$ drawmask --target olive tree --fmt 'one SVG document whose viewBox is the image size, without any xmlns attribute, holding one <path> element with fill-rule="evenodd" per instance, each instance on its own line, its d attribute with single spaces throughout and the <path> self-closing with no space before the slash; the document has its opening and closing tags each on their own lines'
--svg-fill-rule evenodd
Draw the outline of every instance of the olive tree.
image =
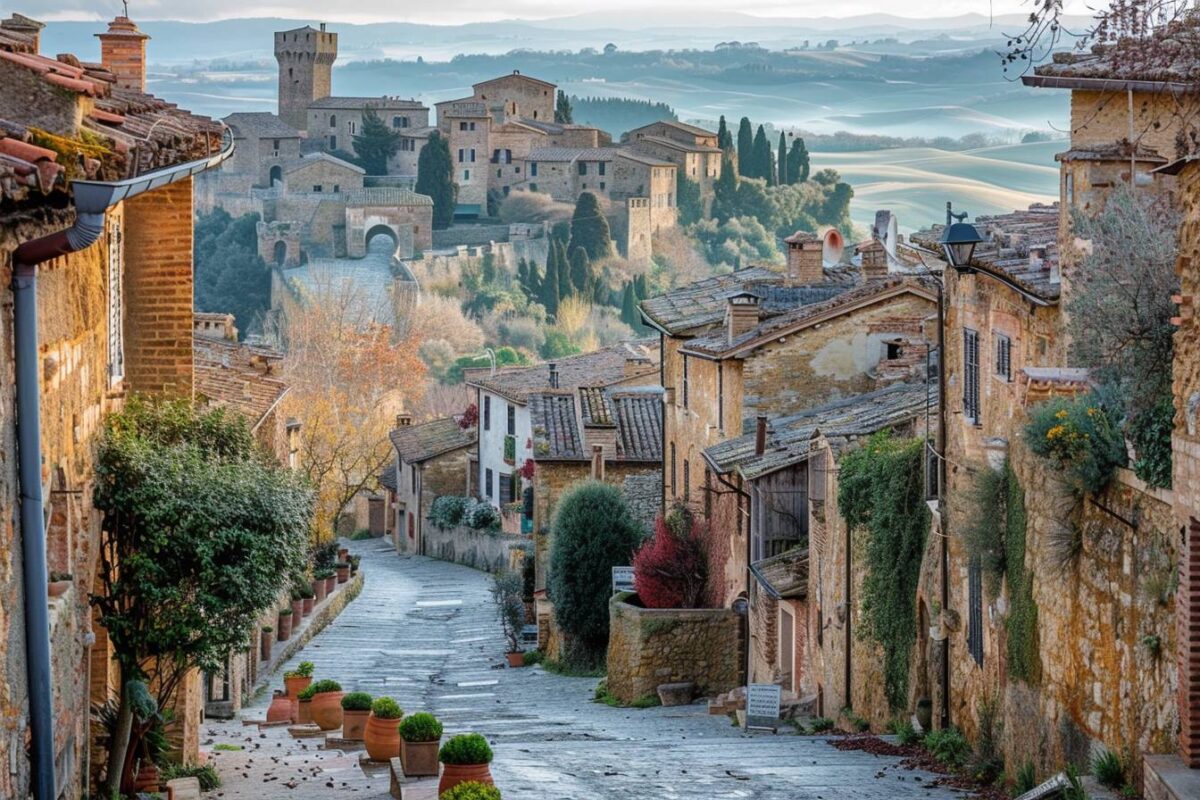
<svg viewBox="0 0 1200 800">
<path fill-rule="evenodd" d="M 245 648 L 260 616 L 275 603 L 279 592 L 302 574 L 314 496 L 302 477 L 275 465 L 256 444 L 243 417 L 219 409 L 201 410 L 186 401 L 151 401 L 135 398 L 107 419 L 98 447 L 94 504 L 103 513 L 96 592 L 90 597 L 111 642 L 122 685 L 115 733 L 109 748 L 107 794 L 121 790 L 130 777 L 138 742 L 131 740 L 138 681 L 148 685 L 164 708 L 192 669 L 219 670 L 231 652 Z"/>
</svg>

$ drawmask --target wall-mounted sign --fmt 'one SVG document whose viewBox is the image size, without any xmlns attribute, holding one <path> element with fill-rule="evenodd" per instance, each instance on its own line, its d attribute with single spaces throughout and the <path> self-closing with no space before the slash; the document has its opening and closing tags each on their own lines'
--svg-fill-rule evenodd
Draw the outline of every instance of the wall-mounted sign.
<svg viewBox="0 0 1200 800">
<path fill-rule="evenodd" d="M 631 566 L 614 566 L 612 569 L 612 592 L 615 594 L 619 592 L 631 592 L 635 591 L 634 580 L 634 568 Z"/>
</svg>

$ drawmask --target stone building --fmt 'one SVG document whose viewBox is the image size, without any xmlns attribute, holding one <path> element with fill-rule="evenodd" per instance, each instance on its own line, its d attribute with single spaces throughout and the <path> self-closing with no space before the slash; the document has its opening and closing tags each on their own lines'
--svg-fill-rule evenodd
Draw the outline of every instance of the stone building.
<svg viewBox="0 0 1200 800">
<path fill-rule="evenodd" d="M 30 707 L 38 707 L 39 687 L 26 681 L 28 620 L 20 611 L 0 616 L 0 714 L 6 722 L 0 737 L 0 797 L 26 797 L 36 777 L 54 777 L 50 794 L 74 798 L 86 795 L 104 758 L 89 722 L 89 706 L 112 698 L 120 683 L 106 634 L 93 615 L 87 595 L 99 589 L 96 572 L 99 519 L 91 503 L 95 444 L 104 415 L 118 408 L 128 392 L 190 398 L 194 389 L 192 286 L 192 175 L 217 164 L 230 153 L 220 125 L 142 92 L 145 81 L 144 38 L 130 19 L 117 17 L 104 35 L 131 40 L 132 48 L 102 38 L 101 63 L 83 62 L 70 54 L 51 58 L 38 53 L 40 24 L 16 14 L 0 24 L 0 244 L 0 282 L 6 295 L 0 337 L 11 344 L 0 355 L 0 451 L 0 505 L 7 510 L 0 531 L 0 601 L 6 609 L 20 609 L 26 592 L 47 594 L 46 574 L 36 574 L 42 528 L 32 520 L 46 519 L 44 556 L 48 570 L 73 576 L 65 593 L 50 599 L 50 724 L 39 727 Z M 199 673 L 194 673 L 166 704 L 175 711 L 169 734 L 176 759 L 196 761 L 203 708 Z M 19 451 L 17 434 L 17 384 L 23 382 L 13 359 L 28 349 L 35 359 L 41 409 L 40 454 Z M 31 456 L 42 464 L 41 475 L 26 476 L 18 498 L 18 456 Z M 35 341 L 21 327 L 25 297 L 33 300 L 39 317 Z M 47 752 L 55 770 L 34 776 L 26 746 L 31 741 L 34 753 Z M 21 503 L 39 505 L 19 523 L 15 511 Z"/>
<path fill-rule="evenodd" d="M 703 453 L 707 466 L 721 485 L 744 495 L 747 533 L 745 563 L 749 565 L 749 683 L 780 683 L 787 701 L 803 700 L 809 712 L 822 717 L 849 706 L 859 709 L 881 701 L 881 666 L 878 648 L 856 634 L 861 612 L 859 598 L 865 570 L 862 546 L 854 546 L 836 505 L 838 464 L 841 455 L 878 431 L 889 430 L 901 436 L 924 435 L 929 421 L 937 418 L 936 385 L 901 383 L 795 413 L 760 419 L 752 433 L 715 444 Z M 846 675 L 861 676 L 847 686 Z"/>
<path fill-rule="evenodd" d="M 622 143 L 649 156 L 675 163 L 683 176 L 699 185 L 702 199 L 706 209 L 710 208 L 715 184 L 721 175 L 723 153 L 717 145 L 717 134 L 699 127 L 671 120 L 662 120 L 630 131 L 622 136 Z"/>
<path fill-rule="evenodd" d="M 458 418 L 448 417 L 413 426 L 411 415 L 403 414 L 397 417 L 397 427 L 390 432 L 390 439 L 396 453 L 395 461 L 387 467 L 389 489 L 394 493 L 394 507 L 388 522 L 388 529 L 398 552 L 424 555 L 424 531 L 431 505 L 436 498 L 443 495 L 469 496 L 468 486 L 470 466 L 473 461 L 477 434 L 475 426 L 462 427 Z"/>
<path fill-rule="evenodd" d="M 664 494 L 667 501 L 680 500 L 701 511 L 709 523 L 710 604 L 725 607 L 748 588 L 744 486 L 720 484 L 704 460 L 704 451 L 725 440 L 740 437 L 758 416 L 783 416 L 869 391 L 922 373 L 936 305 L 934 291 L 918 278 L 898 276 L 861 281 L 858 270 L 840 267 L 824 271 L 819 239 L 796 235 L 792 240 L 817 243 L 816 247 L 793 246 L 789 276 L 756 267 L 704 280 L 643 302 L 642 317 L 663 335 L 663 384 L 666 388 Z"/>
</svg>

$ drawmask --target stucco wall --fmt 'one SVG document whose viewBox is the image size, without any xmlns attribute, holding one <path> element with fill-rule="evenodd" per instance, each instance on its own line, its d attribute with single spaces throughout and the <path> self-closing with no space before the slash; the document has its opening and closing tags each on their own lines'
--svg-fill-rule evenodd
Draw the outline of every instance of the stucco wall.
<svg viewBox="0 0 1200 800">
<path fill-rule="evenodd" d="M 509 552 L 530 537 L 477 531 L 463 527 L 443 529 L 427 524 L 424 534 L 424 555 L 465 565 L 473 568 L 491 572 L 507 568 L 510 562 Z"/>
</svg>

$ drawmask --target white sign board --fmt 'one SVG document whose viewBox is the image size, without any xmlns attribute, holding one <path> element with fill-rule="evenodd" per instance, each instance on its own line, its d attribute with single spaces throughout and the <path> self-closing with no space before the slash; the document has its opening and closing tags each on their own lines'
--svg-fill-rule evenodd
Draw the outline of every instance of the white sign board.
<svg viewBox="0 0 1200 800">
<path fill-rule="evenodd" d="M 746 728 L 761 728 L 777 730 L 781 703 L 781 687 L 777 684 L 751 684 L 747 686 L 746 705 Z"/>
<path fill-rule="evenodd" d="M 631 566 L 614 566 L 612 569 L 612 592 L 615 594 L 619 592 L 631 592 L 635 591 L 634 580 L 634 568 Z"/>
</svg>

